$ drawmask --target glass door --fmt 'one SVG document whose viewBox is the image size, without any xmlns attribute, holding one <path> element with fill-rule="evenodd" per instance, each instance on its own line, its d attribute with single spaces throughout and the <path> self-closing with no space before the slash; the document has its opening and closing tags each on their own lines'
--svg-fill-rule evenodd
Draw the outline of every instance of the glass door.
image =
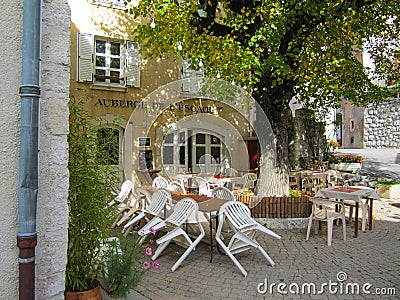
<svg viewBox="0 0 400 300">
<path fill-rule="evenodd" d="M 192 159 L 193 171 L 204 173 L 216 174 L 219 167 L 221 163 L 223 148 L 220 138 L 217 137 L 211 134 L 203 133 L 196 133 L 192 139 L 192 153 L 193 151 Z"/>
</svg>

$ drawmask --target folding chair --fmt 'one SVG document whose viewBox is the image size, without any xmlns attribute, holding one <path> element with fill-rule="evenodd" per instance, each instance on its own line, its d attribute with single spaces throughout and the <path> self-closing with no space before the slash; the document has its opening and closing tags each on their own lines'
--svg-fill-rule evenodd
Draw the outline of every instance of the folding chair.
<svg viewBox="0 0 400 300">
<path fill-rule="evenodd" d="M 155 187 L 167 189 L 168 185 L 168 180 L 165 178 L 161 176 L 156 177 L 153 181 L 152 186 Z"/>
<path fill-rule="evenodd" d="M 134 185 L 131 180 L 127 180 L 122 183 L 119 194 L 111 201 L 107 204 L 110 206 L 118 205 L 118 213 L 116 218 L 111 227 L 119 226 L 118 222 L 125 217 L 129 216 L 131 213 L 131 211 L 137 211 L 139 208 L 139 202 L 137 198 L 134 193 Z"/>
<path fill-rule="evenodd" d="M 251 216 L 250 210 L 244 203 L 237 201 L 229 201 L 221 206 L 219 213 L 219 223 L 216 235 L 216 240 L 218 243 L 228 256 L 240 270 L 245 277 L 247 276 L 247 272 L 238 261 L 234 255 L 241 252 L 248 250 L 252 247 L 257 248 L 272 266 L 276 265 L 266 252 L 256 240 L 256 232 L 262 232 L 278 239 L 282 239 L 279 235 L 266 228 L 254 220 Z M 221 234 L 225 219 L 227 219 L 230 226 L 233 229 L 234 233 L 230 240 L 228 246 L 223 242 Z"/>
<path fill-rule="evenodd" d="M 172 214 L 165 220 L 153 226 L 154 230 L 159 230 L 166 227 L 170 229 L 165 235 L 155 241 L 159 245 L 156 250 L 151 260 L 157 259 L 164 249 L 168 246 L 170 242 L 178 237 L 183 236 L 188 247 L 186 250 L 178 260 L 172 267 L 171 270 L 175 271 L 187 256 L 194 250 L 196 245 L 201 241 L 205 234 L 205 232 L 199 220 L 198 213 L 198 205 L 196 201 L 191 198 L 184 198 L 177 203 L 174 207 Z M 196 239 L 193 242 L 191 239 L 182 227 L 182 226 L 189 218 L 194 213 L 196 222 L 200 232 Z"/>
<path fill-rule="evenodd" d="M 135 224 L 147 216 L 151 216 L 153 218 L 146 223 L 138 232 L 138 236 L 139 235 L 143 237 L 140 241 L 142 243 L 146 235 L 150 233 L 149 229 L 154 225 L 162 221 L 162 219 L 166 214 L 166 210 L 172 208 L 172 201 L 171 194 L 167 190 L 158 190 L 153 193 L 150 204 L 146 207 L 143 205 L 142 211 L 136 216 L 127 223 L 124 227 L 125 229 L 130 227 L 130 226 Z"/>
<path fill-rule="evenodd" d="M 168 185 L 167 190 L 174 191 L 178 192 L 183 193 L 185 194 L 186 192 L 183 184 L 179 182 L 174 180 L 175 181 L 171 181 Z"/>
</svg>

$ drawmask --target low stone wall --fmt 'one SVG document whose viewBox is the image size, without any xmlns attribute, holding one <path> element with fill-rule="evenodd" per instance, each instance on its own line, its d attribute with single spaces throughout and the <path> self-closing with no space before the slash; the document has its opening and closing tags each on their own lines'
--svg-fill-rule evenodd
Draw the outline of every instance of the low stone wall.
<svg viewBox="0 0 400 300">
<path fill-rule="evenodd" d="M 310 202 L 307 196 L 294 197 L 288 196 L 270 196 L 266 197 L 254 196 L 238 195 L 238 200 L 248 205 L 250 209 L 253 218 L 270 218 L 277 219 L 300 218 L 306 218 L 310 216 L 312 207 Z"/>
</svg>

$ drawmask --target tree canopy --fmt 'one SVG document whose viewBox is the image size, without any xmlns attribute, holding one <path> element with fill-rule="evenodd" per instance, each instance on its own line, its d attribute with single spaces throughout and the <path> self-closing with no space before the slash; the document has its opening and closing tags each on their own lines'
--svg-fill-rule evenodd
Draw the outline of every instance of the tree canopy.
<svg viewBox="0 0 400 300">
<path fill-rule="evenodd" d="M 207 71 L 207 76 L 216 77 L 218 73 L 222 79 L 235 82 L 248 90 L 260 105 L 271 123 L 276 142 L 276 167 L 274 171 L 277 185 L 287 180 L 289 164 L 289 142 L 288 133 L 292 124 L 292 117 L 288 103 L 296 94 L 310 111 L 319 111 L 323 108 L 338 107 L 344 98 L 359 106 L 388 99 L 393 92 L 386 85 L 397 80 L 399 75 L 394 59 L 400 56 L 399 21 L 400 6 L 397 0 L 342 0 L 328 1 L 306 0 L 200 0 L 193 1 L 181 0 L 128 0 L 127 10 L 142 22 L 134 31 L 135 38 L 141 45 L 144 54 L 149 57 L 181 57 L 190 61 L 195 70 L 201 61 Z M 376 67 L 364 68 L 361 57 L 365 52 Z M 266 174 L 272 170 L 263 170 Z"/>
<path fill-rule="evenodd" d="M 358 105 L 381 100 L 388 96 L 387 89 L 372 83 L 382 78 L 388 82 L 395 81 L 394 57 L 399 49 L 399 6 L 396 0 L 317 1 L 307 0 L 275 1 L 265 1 L 234 0 L 228 1 L 206 0 L 193 1 L 175 0 L 141 0 L 130 4 L 129 9 L 136 17 L 143 17 L 145 21 L 135 31 L 137 39 L 150 57 L 155 57 L 163 54 L 190 59 L 195 69 L 200 59 L 208 71 L 208 76 L 216 76 L 218 71 L 224 79 L 231 80 L 249 89 L 266 88 L 272 91 L 282 89 L 302 95 L 302 101 L 313 99 L 307 103 L 312 107 L 333 106 L 343 97 Z M 378 66 L 375 71 L 365 69 L 355 55 L 361 54 L 363 48 L 367 50 Z M 183 50 L 177 50 L 180 43 Z"/>
</svg>

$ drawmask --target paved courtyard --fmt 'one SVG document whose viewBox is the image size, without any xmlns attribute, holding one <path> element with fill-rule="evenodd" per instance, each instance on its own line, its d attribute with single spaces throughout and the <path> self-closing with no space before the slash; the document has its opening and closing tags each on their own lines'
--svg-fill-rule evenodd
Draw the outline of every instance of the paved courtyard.
<svg viewBox="0 0 400 300">
<path fill-rule="evenodd" d="M 139 299 L 137 292 L 149 299 L 291 299 L 400 299 L 400 260 L 399 256 L 400 242 L 400 208 L 391 205 L 392 201 L 399 203 L 400 199 L 382 199 L 382 202 L 375 202 L 374 211 L 375 220 L 373 231 L 359 232 L 359 238 L 353 238 L 354 222 L 347 225 L 347 241 L 343 241 L 340 224 L 334 228 L 332 248 L 327 246 L 327 236 L 324 228 L 316 236 L 312 230 L 310 241 L 305 241 L 306 229 L 274 230 L 283 237 L 280 241 L 267 236 L 259 239 L 260 243 L 276 263 L 275 267 L 271 267 L 258 250 L 253 249 L 237 256 L 241 263 L 248 272 L 248 277 L 243 277 L 239 270 L 228 257 L 215 252 L 213 262 L 209 262 L 211 249 L 205 244 L 200 244 L 196 251 L 191 253 L 179 269 L 172 273 L 170 269 L 182 252 L 182 248 L 173 244 L 168 247 L 158 260 L 160 267 L 147 272 L 137 289 L 128 299 Z M 393 287 L 397 295 L 378 295 L 379 292 L 393 293 Z M 322 289 L 322 294 L 313 294 L 312 285 L 315 285 L 316 293 Z M 360 292 L 350 292 L 359 286 Z M 283 293 L 278 292 L 278 283 L 281 289 Z M 294 294 L 298 286 L 299 292 Z"/>
</svg>

